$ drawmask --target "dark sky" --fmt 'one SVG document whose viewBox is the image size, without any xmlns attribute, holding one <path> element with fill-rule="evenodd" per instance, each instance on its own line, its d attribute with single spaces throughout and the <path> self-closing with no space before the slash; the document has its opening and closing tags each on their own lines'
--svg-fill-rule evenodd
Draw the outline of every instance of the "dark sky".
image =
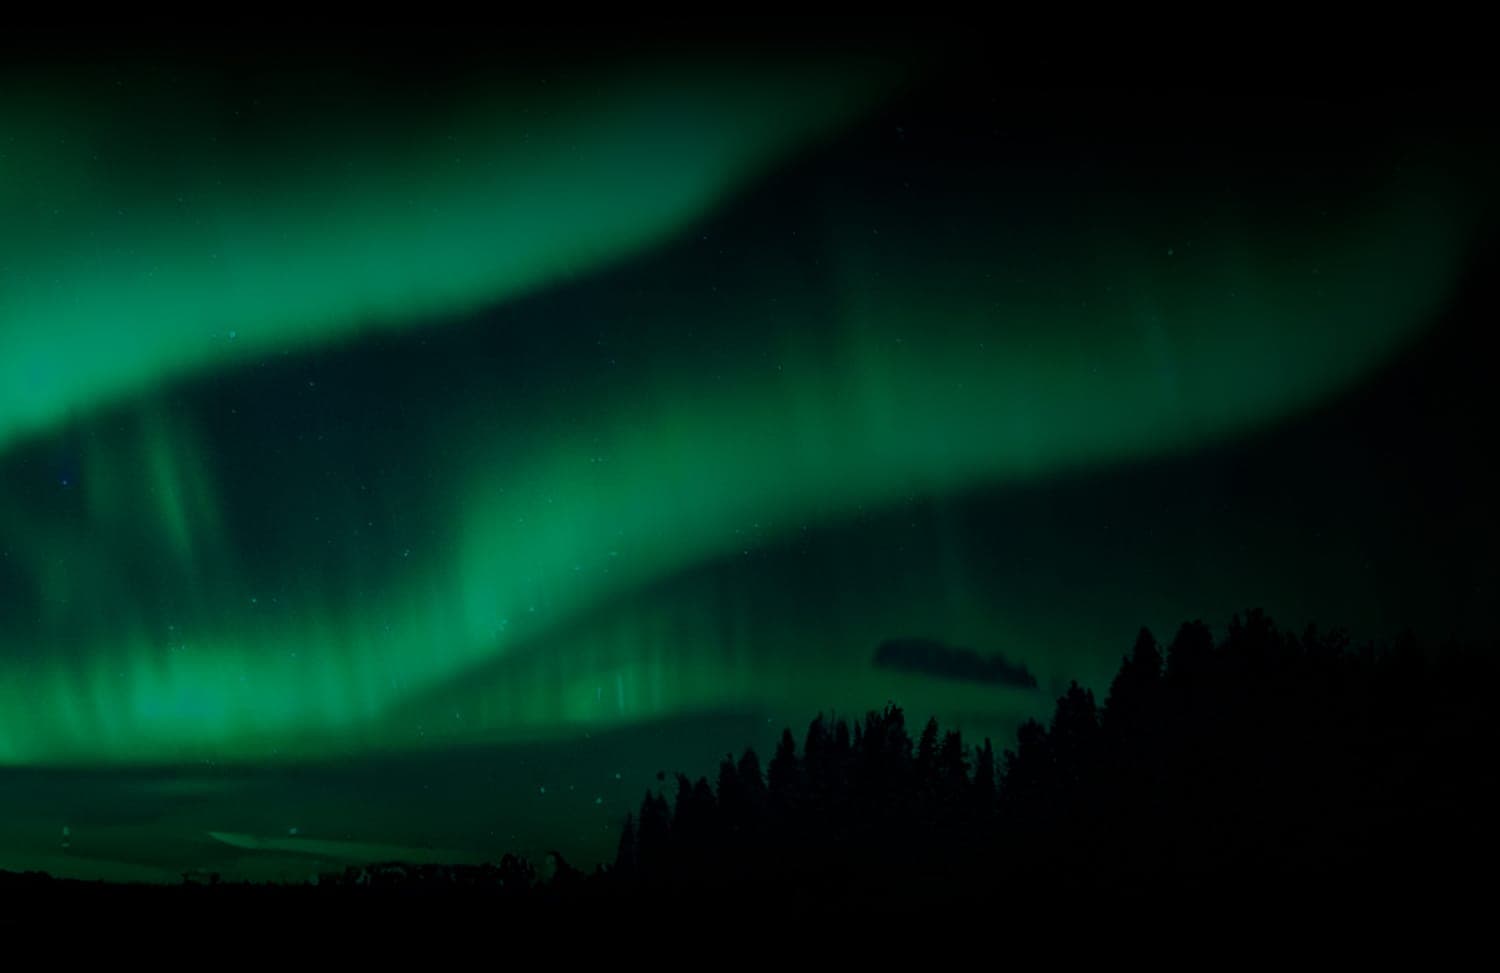
<svg viewBox="0 0 1500 973">
<path fill-rule="evenodd" d="M 1357 639 L 1481 634 L 1495 589 L 1487 332 L 1494 318 L 1493 141 L 1471 88 L 1359 85 L 1359 66 L 1267 80 L 1185 61 L 1121 76 L 1126 63 L 844 39 L 690 44 L 654 41 L 523 56 L 432 43 L 362 54 L 76 50 L 7 60 L 0 77 L 0 867 L 169 880 L 190 867 L 281 878 L 370 857 L 484 858 L 557 846 L 585 863 L 611 850 L 619 820 L 661 770 L 707 771 L 726 750 L 768 743 L 785 723 L 897 702 L 1002 740 L 1074 678 L 1100 690 L 1142 623 L 1159 630 L 1261 606 L 1285 623 L 1346 626 Z M 965 677 L 961 667 L 876 666 L 876 647 L 924 639 L 1024 666 L 1038 686 Z"/>
</svg>

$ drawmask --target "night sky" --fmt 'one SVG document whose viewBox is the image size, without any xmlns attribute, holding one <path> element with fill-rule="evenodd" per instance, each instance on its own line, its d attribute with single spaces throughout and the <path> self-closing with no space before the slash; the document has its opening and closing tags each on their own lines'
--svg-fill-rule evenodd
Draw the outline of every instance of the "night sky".
<svg viewBox="0 0 1500 973">
<path fill-rule="evenodd" d="M 414 52 L 100 52 L 0 61 L 0 869 L 171 881 L 193 868 L 277 880 L 371 859 L 474 861 L 557 848 L 585 866 L 613 852 L 620 821 L 661 770 L 698 772 L 821 711 L 857 713 L 890 700 L 1003 743 L 1074 678 L 1101 691 L 1136 633 L 1262 606 L 1284 624 L 1344 625 L 1357 639 L 1475 637 L 1497 592 L 1491 448 L 1495 140 L 1475 92 L 1441 87 L 1380 90 L 1322 79 L 1122 78 L 920 43 L 661 44 L 546 53 L 433 47 Z M 876 664 L 891 640 L 997 657 L 1035 680 L 985 678 L 960 666 Z"/>
</svg>

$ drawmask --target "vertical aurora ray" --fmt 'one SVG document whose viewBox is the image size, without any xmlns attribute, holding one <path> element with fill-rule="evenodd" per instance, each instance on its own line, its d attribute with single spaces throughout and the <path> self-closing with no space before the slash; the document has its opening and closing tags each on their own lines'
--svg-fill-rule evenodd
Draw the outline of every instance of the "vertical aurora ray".
<svg viewBox="0 0 1500 973">
<path fill-rule="evenodd" d="M 72 33 L 55 55 L 30 35 L 0 53 L 0 870 L 175 884 L 187 871 L 283 882 L 373 858 L 480 862 L 559 849 L 583 869 L 614 855 L 621 820 L 662 772 L 709 773 L 727 750 L 771 750 L 782 727 L 894 703 L 1004 747 L 1074 679 L 1102 694 L 1140 624 L 1166 637 L 1186 618 L 1222 623 L 1256 605 L 1287 626 L 1345 624 L 1357 641 L 1413 629 L 1427 642 L 1493 636 L 1497 479 L 1484 447 L 1494 397 L 1485 346 L 1494 319 L 1496 139 L 1483 96 L 1420 74 L 1381 91 L 1320 51 L 1313 71 L 1144 58 L 1135 48 L 1111 64 L 922 39 L 753 37 L 677 46 L 654 25 L 538 33 L 512 22 L 502 38 L 236 42 L 90 50 Z M 878 664 L 877 645 L 909 638 L 1002 655 L 1037 684 Z"/>
<path fill-rule="evenodd" d="M 112 419 L 85 432 L 82 515 L 38 531 L 27 559 L 42 609 L 31 650 L 12 648 L 1 686 L 6 762 L 293 758 L 347 750 L 422 747 L 453 739 L 554 735 L 719 706 L 814 705 L 817 694 L 851 707 L 894 688 L 886 675 L 865 676 L 871 642 L 906 618 L 930 618 L 939 590 L 879 594 L 889 605 L 842 634 L 817 626 L 737 637 L 732 603 L 699 588 L 665 603 L 647 598 L 581 628 L 573 623 L 662 578 L 914 496 L 935 496 L 1182 447 L 1270 420 L 1324 395 L 1377 362 L 1440 302 L 1461 241 L 1461 220 L 1447 207 L 1413 206 L 1400 186 L 1359 224 L 1323 234 L 1289 230 L 1268 259 L 1246 249 L 1239 234 L 1202 234 L 1182 257 L 1111 250 L 1087 273 L 1045 264 L 1056 239 L 1008 248 L 1002 221 L 978 226 L 979 246 L 1031 283 L 988 290 L 963 254 L 934 249 L 907 270 L 860 245 L 849 216 L 828 223 L 837 273 L 828 284 L 794 283 L 803 252 L 743 273 L 705 341 L 722 354 L 713 369 L 701 368 L 702 348 L 651 343 L 597 378 L 567 363 L 568 340 L 542 340 L 532 360 L 567 373 L 566 395 L 484 379 L 482 362 L 455 379 L 481 397 L 429 407 L 419 428 L 443 431 L 418 488 L 389 473 L 370 477 L 383 507 L 424 525 L 418 550 L 374 548 L 354 539 L 378 525 L 305 494 L 342 481 L 312 467 L 265 502 L 307 503 L 317 530 L 342 538 L 331 548 L 299 533 L 258 538 L 258 552 L 224 533 L 223 519 L 256 498 L 221 496 L 226 464 L 189 425 L 168 422 L 160 405 L 141 405 L 122 439 Z M 976 640 L 1015 643 L 1002 618 L 971 622 Z M 742 297 L 774 289 L 789 306 L 774 320 Z M 987 690 L 957 686 L 932 699 L 976 709 Z M 111 579 L 142 548 L 149 552 L 141 584 Z M 1062 289 L 1094 297 L 1087 311 L 1036 297 Z M 633 314 L 664 313 L 649 295 L 615 307 Z M 1318 273 L 1295 273 L 1331 251 L 1339 256 Z M 1179 377 L 1163 390 L 1164 359 Z M 819 654 L 791 647 L 823 639 Z"/>
</svg>

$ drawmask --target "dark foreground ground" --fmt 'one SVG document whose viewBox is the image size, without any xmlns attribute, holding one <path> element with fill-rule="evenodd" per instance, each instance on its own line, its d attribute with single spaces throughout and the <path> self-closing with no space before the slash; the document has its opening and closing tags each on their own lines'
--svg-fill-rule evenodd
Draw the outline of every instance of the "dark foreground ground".
<svg viewBox="0 0 1500 973">
<path fill-rule="evenodd" d="M 583 914 L 732 921 L 737 917 L 890 913 L 1063 915 L 1072 910 L 1213 910 L 1226 917 L 1443 914 L 1455 922 L 1488 901 L 1500 849 L 1495 830 L 1497 721 L 1490 701 L 1497 658 L 1487 647 L 1353 646 L 1339 632 L 1286 632 L 1255 611 L 1217 640 L 1201 622 L 1185 623 L 1165 649 L 1144 629 L 1122 662 L 1103 704 L 1076 684 L 1062 696 L 1049 723 L 1027 722 L 1004 751 L 928 722 L 914 734 L 895 705 L 855 721 L 814 718 L 800 742 L 788 729 L 765 764 L 753 749 L 724 758 L 716 778 L 662 780 L 622 824 L 615 861 L 586 873 L 555 851 L 538 864 L 511 854 L 492 866 L 387 863 L 352 867 L 297 885 L 186 881 L 178 885 L 84 882 L 0 871 L 0 916 L 195 915 L 248 918 L 396 913 L 442 920 L 482 914 L 569 920 Z"/>
</svg>

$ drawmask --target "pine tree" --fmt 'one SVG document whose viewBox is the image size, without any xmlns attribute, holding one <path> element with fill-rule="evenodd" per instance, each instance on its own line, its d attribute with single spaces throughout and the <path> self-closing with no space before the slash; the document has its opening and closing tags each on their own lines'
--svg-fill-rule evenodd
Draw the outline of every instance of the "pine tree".
<svg viewBox="0 0 1500 973">
<path fill-rule="evenodd" d="M 633 814 L 627 814 L 622 830 L 616 856 L 615 867 L 623 872 L 633 871 L 639 865 L 639 852 Z"/>
<path fill-rule="evenodd" d="M 639 812 L 637 830 L 638 861 L 643 871 L 654 871 L 663 868 L 669 860 L 671 837 L 671 811 L 665 797 L 647 790 Z"/>
<path fill-rule="evenodd" d="M 789 728 L 784 730 L 768 772 L 769 798 L 774 808 L 783 813 L 801 805 L 801 776 L 795 741 Z"/>
<path fill-rule="evenodd" d="M 987 820 L 994 812 L 996 797 L 996 776 L 995 757 L 990 738 L 986 737 L 976 756 L 974 776 L 971 787 L 974 808 L 981 820 Z"/>
<path fill-rule="evenodd" d="M 1143 734 L 1150 723 L 1159 717 L 1163 676 L 1163 660 L 1157 641 L 1149 630 L 1143 627 L 1139 632 L 1131 654 L 1124 659 L 1111 684 L 1102 715 L 1102 722 L 1112 735 L 1129 738 Z"/>
</svg>

